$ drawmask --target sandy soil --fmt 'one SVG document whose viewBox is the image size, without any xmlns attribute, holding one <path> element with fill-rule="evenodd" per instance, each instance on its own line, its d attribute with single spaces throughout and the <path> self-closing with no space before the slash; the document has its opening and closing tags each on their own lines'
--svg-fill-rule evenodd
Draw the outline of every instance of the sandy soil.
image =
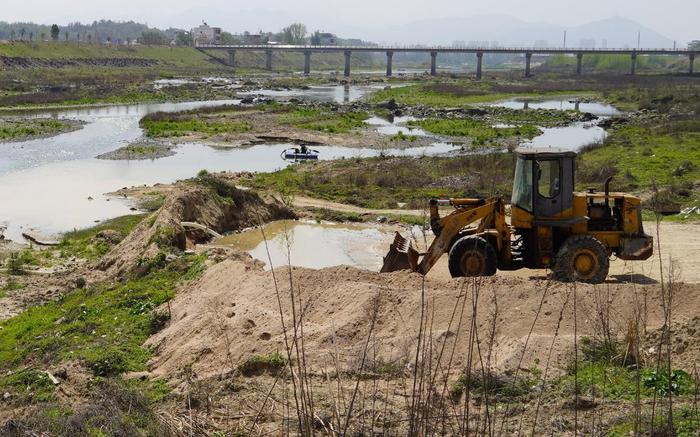
<svg viewBox="0 0 700 437">
<path fill-rule="evenodd" d="M 540 278 L 498 276 L 479 280 L 429 278 L 424 282 L 420 275 L 404 272 L 382 274 L 343 267 L 315 270 L 299 268 L 278 270 L 276 275 L 262 271 L 259 264 L 248 260 L 227 259 L 208 270 L 202 278 L 181 290 L 171 305 L 173 317 L 171 324 L 147 342 L 157 353 L 150 365 L 153 375 L 172 378 L 189 365 L 202 377 L 217 375 L 224 369 L 232 368 L 251 355 L 285 351 L 284 338 L 276 289 L 280 292 L 283 313 L 287 324 L 291 324 L 290 280 L 297 295 L 297 311 L 304 307 L 304 337 L 310 365 L 317 371 L 330 370 L 327 357 L 340 352 L 345 367 L 352 368 L 366 338 L 370 314 L 376 309 L 379 313 L 375 335 L 377 357 L 387 362 L 409 361 L 418 331 L 421 311 L 421 290 L 425 291 L 426 310 L 430 317 L 430 328 L 436 344 L 456 345 L 454 368 L 465 367 L 465 341 L 469 324 L 473 292 L 479 291 L 476 320 L 482 347 L 486 347 L 490 324 L 496 319 L 496 340 L 492 360 L 495 369 L 505 370 L 545 363 L 550 349 L 554 351 L 551 366 L 555 373 L 562 372 L 571 357 L 574 329 L 573 306 L 574 292 L 577 297 L 577 335 L 592 336 L 600 333 L 599 311 L 602 304 L 609 311 L 612 331 L 617 335 L 624 335 L 637 301 L 648 300 L 646 314 L 648 330 L 658 329 L 663 324 L 663 314 L 657 298 L 659 287 L 655 285 L 632 285 L 612 282 L 602 286 L 564 284 Z M 678 298 L 674 307 L 674 323 L 681 325 L 694 319 L 700 299 L 700 284 L 684 284 L 676 289 Z M 690 367 L 698 357 L 698 348 L 694 346 L 673 359 Z M 459 330 L 457 320 L 450 322 L 453 312 L 461 310 L 466 295 L 467 312 Z M 527 350 L 522 352 L 531 327 L 533 331 Z M 562 320 L 558 336 L 556 327 L 561 314 Z"/>
</svg>

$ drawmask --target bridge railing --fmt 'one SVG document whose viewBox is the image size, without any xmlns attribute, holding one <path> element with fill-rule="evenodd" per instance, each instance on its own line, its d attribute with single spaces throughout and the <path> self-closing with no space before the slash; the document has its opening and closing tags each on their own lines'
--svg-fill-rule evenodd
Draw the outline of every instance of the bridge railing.
<svg viewBox="0 0 700 437">
<path fill-rule="evenodd" d="M 301 51 L 308 50 L 314 51 L 325 50 L 338 51 L 342 50 L 357 51 L 401 51 L 405 50 L 418 51 L 435 51 L 502 52 L 532 52 L 536 53 L 559 52 L 576 53 L 580 52 L 591 53 L 613 53 L 617 52 L 624 53 L 639 53 L 700 54 L 700 50 L 664 48 L 584 48 L 562 47 L 510 46 L 444 46 L 440 45 L 434 46 L 412 45 L 311 45 L 265 44 L 248 45 L 240 44 L 236 45 L 216 44 L 199 44 L 195 47 L 202 49 L 230 49 L 253 50 L 297 50 Z"/>
</svg>

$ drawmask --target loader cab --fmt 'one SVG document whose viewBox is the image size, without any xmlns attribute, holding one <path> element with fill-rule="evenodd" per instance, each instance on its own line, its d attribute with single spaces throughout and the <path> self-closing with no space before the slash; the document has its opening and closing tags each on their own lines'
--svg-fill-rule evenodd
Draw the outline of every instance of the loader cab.
<svg viewBox="0 0 700 437">
<path fill-rule="evenodd" d="M 551 148 L 543 149 L 529 149 L 521 148 L 516 150 L 517 158 L 511 203 L 513 207 L 514 227 L 530 227 L 532 219 L 554 219 L 566 217 L 573 206 L 574 178 L 574 161 L 576 156 L 574 152 Z M 517 222 L 530 222 L 530 226 L 518 226 Z"/>
</svg>

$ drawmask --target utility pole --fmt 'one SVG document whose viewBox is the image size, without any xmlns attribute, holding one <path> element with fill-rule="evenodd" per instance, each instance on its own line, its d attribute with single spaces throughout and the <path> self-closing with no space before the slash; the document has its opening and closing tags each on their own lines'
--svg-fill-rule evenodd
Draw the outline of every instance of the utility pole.
<svg viewBox="0 0 700 437">
<path fill-rule="evenodd" d="M 640 47 L 641 37 L 641 32 L 638 32 L 638 41 L 637 48 L 639 51 Z"/>
<path fill-rule="evenodd" d="M 565 29 L 564 33 L 563 44 L 563 48 L 566 48 L 566 46 L 567 32 Z"/>
</svg>

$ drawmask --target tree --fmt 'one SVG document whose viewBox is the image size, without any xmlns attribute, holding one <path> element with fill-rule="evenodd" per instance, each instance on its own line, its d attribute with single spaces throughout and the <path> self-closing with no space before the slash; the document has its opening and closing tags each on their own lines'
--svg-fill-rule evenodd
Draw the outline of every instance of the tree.
<svg viewBox="0 0 700 437">
<path fill-rule="evenodd" d="M 45 41 L 46 39 L 46 35 L 43 31 L 40 35 L 41 39 L 41 41 Z"/>
<path fill-rule="evenodd" d="M 321 32 L 317 30 L 311 35 L 310 40 L 310 44 L 313 45 L 321 45 Z"/>
<path fill-rule="evenodd" d="M 68 41 L 69 39 L 69 32 L 66 31 L 65 33 L 64 31 L 64 35 L 65 41 Z"/>
<path fill-rule="evenodd" d="M 20 39 L 23 40 L 24 40 L 24 39 L 26 32 L 25 28 L 21 28 L 20 33 Z"/>
<path fill-rule="evenodd" d="M 154 30 L 143 31 L 139 40 L 142 44 L 151 45 L 162 45 L 167 44 L 167 39 L 165 35 L 160 31 L 156 29 L 152 29 Z"/>
<path fill-rule="evenodd" d="M 183 31 L 176 33 L 176 44 L 182 46 L 189 46 L 193 45 L 193 40 L 192 36 L 190 32 Z"/>
<path fill-rule="evenodd" d="M 284 42 L 288 44 L 301 45 L 305 43 L 306 39 L 307 29 L 305 25 L 301 23 L 294 23 L 282 29 L 281 35 Z"/>
<path fill-rule="evenodd" d="M 34 37 L 34 32 L 30 32 L 29 34 L 29 38 L 30 42 L 33 41 Z"/>
<path fill-rule="evenodd" d="M 223 44 L 227 44 L 232 45 L 241 43 L 240 39 L 228 32 L 222 32 L 221 35 L 221 43 Z"/>
<path fill-rule="evenodd" d="M 692 40 L 688 45 L 688 49 L 691 50 L 700 50 L 700 40 Z"/>
<path fill-rule="evenodd" d="M 57 41 L 60 33 L 60 30 L 57 24 L 53 24 L 50 31 L 52 40 Z"/>
</svg>

